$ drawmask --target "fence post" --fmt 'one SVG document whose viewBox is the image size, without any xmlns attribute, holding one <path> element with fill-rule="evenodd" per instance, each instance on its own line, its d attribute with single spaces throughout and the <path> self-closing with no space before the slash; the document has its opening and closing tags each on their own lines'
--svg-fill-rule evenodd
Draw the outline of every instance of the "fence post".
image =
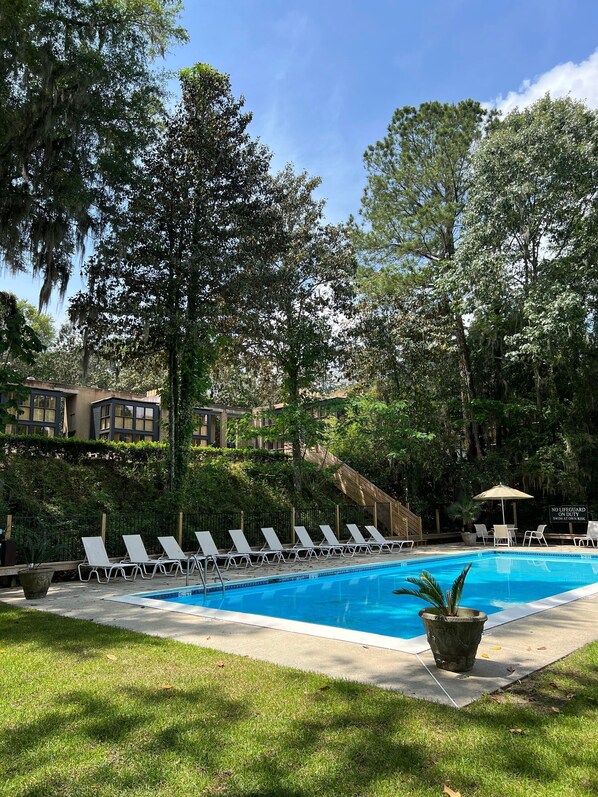
<svg viewBox="0 0 598 797">
<path fill-rule="evenodd" d="M 440 534 L 441 529 L 440 528 L 440 516 L 439 509 L 437 508 L 435 509 L 436 527 L 436 532 Z"/>
<path fill-rule="evenodd" d="M 12 514 L 8 514 L 6 520 L 5 539 L 10 539 L 12 534 L 13 521 L 13 517 Z"/>
<path fill-rule="evenodd" d="M 183 513 L 181 510 L 178 514 L 177 525 L 177 541 L 180 547 L 182 547 L 183 529 Z"/>
<path fill-rule="evenodd" d="M 294 505 L 291 508 L 291 539 L 293 546 L 296 542 L 296 534 L 295 530 L 296 520 L 296 511 Z"/>
<path fill-rule="evenodd" d="M 377 503 L 378 502 L 374 501 L 373 510 L 373 524 L 376 529 L 378 525 L 377 520 Z"/>
<path fill-rule="evenodd" d="M 101 537 L 104 544 L 105 544 L 106 540 L 106 534 L 107 518 L 106 513 L 102 513 L 101 522 Z"/>
<path fill-rule="evenodd" d="M 240 529 L 243 530 L 244 530 L 244 512 L 242 509 L 240 512 Z"/>
<path fill-rule="evenodd" d="M 409 524 L 408 517 L 406 517 L 404 518 L 405 530 L 405 538 L 408 539 L 409 539 Z"/>
<path fill-rule="evenodd" d="M 335 521 L 336 531 L 336 535 L 340 540 L 340 505 L 336 504 Z"/>
<path fill-rule="evenodd" d="M 421 516 L 419 516 L 418 521 L 419 540 L 423 542 L 423 535 L 422 520 Z"/>
</svg>

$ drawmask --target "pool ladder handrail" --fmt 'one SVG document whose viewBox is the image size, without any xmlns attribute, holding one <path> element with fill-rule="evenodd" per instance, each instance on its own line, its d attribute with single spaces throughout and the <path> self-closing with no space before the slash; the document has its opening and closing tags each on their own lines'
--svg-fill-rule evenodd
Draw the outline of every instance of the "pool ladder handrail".
<svg viewBox="0 0 598 797">
<path fill-rule="evenodd" d="M 196 566 L 203 586 L 204 596 L 207 592 L 208 568 L 210 561 L 213 565 L 215 575 L 220 582 L 223 593 L 225 590 L 225 584 L 222 574 L 215 557 L 211 556 L 201 556 L 196 555 L 192 556 L 189 556 L 186 561 L 186 586 L 189 586 L 190 566 L 192 564 Z M 200 559 L 203 559 L 203 570 L 201 564 Z"/>
</svg>

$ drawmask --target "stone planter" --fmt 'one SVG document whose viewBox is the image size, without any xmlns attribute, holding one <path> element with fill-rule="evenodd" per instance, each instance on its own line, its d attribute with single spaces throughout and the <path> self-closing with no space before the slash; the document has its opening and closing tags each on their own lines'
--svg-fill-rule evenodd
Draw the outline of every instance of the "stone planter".
<svg viewBox="0 0 598 797">
<path fill-rule="evenodd" d="M 468 546 L 472 546 L 476 544 L 477 540 L 477 536 L 476 532 L 467 532 L 463 531 L 461 534 L 463 542 Z"/>
<path fill-rule="evenodd" d="M 25 569 L 18 572 L 19 577 L 26 600 L 41 599 L 46 596 L 55 571 L 49 568 L 34 567 Z"/>
<path fill-rule="evenodd" d="M 454 672 L 465 672 L 472 669 L 487 617 L 485 613 L 469 608 L 459 607 L 457 616 L 449 617 L 438 614 L 436 609 L 422 609 L 419 613 L 424 625 L 428 641 L 438 668 Z"/>
</svg>

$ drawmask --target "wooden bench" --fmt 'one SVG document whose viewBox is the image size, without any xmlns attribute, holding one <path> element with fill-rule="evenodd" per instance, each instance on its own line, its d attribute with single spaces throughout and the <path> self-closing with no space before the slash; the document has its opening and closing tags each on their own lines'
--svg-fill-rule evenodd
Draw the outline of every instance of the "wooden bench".
<svg viewBox="0 0 598 797">
<path fill-rule="evenodd" d="M 425 544 L 429 541 L 434 541 L 438 542 L 460 540 L 462 534 L 458 531 L 449 531 L 447 532 L 432 532 L 428 533 L 424 532 L 422 536 L 422 540 L 415 539 L 415 544 Z"/>
</svg>

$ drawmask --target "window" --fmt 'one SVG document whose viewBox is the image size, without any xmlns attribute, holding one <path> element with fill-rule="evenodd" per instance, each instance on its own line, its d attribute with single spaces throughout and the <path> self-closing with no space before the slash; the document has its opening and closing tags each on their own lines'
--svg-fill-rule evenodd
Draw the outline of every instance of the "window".
<svg viewBox="0 0 598 797">
<path fill-rule="evenodd" d="M 135 407 L 135 413 L 136 417 L 135 422 L 135 429 L 139 431 L 153 432 L 154 424 L 153 416 L 154 412 L 153 407 Z"/>
<path fill-rule="evenodd" d="M 114 425 L 116 428 L 127 429 L 133 429 L 133 405 L 115 404 L 115 416 Z"/>
<path fill-rule="evenodd" d="M 18 415 L 19 419 L 26 420 L 30 420 L 30 396 L 27 396 L 23 401 L 19 403 L 19 408 Z"/>
<path fill-rule="evenodd" d="M 134 443 L 143 442 L 150 442 L 154 439 L 151 435 L 135 434 L 125 433 L 121 433 L 115 432 L 112 439 L 116 442 Z"/>
<path fill-rule="evenodd" d="M 55 437 L 55 430 L 53 426 L 31 425 L 19 423 L 18 425 L 10 424 L 11 432 L 8 432 L 9 427 L 6 427 L 8 433 L 15 433 L 21 435 L 34 435 L 48 437 Z"/>
<path fill-rule="evenodd" d="M 194 436 L 208 437 L 208 413 L 195 413 L 195 419 L 193 433 Z"/>
<path fill-rule="evenodd" d="M 111 425 L 110 412 L 111 407 L 109 403 L 101 406 L 100 411 L 100 432 L 107 430 L 109 430 Z"/>
<path fill-rule="evenodd" d="M 54 425 L 56 421 L 56 407 L 57 401 L 56 396 L 52 396 L 37 394 L 33 396 L 33 420 L 35 421 L 48 423 Z"/>
</svg>

